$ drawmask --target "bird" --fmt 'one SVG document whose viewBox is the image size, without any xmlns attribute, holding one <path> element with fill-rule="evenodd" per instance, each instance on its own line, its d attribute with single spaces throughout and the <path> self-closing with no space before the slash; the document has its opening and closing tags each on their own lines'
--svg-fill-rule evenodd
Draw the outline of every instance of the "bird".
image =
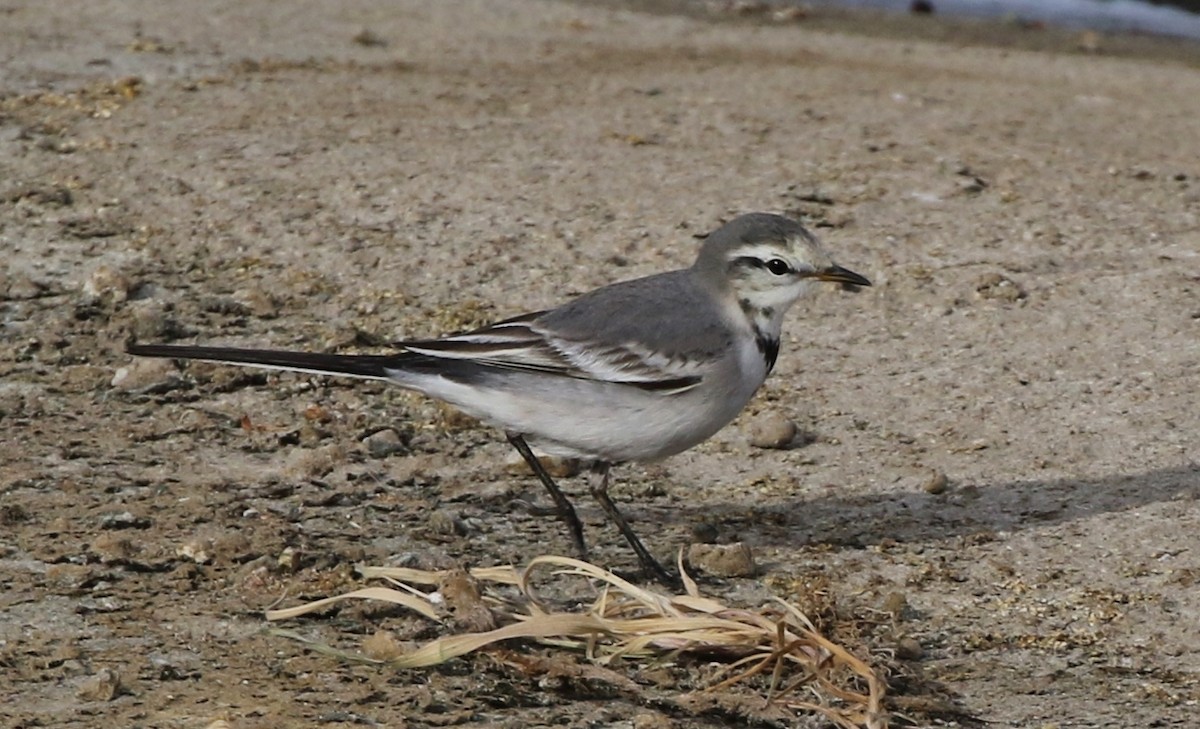
<svg viewBox="0 0 1200 729">
<path fill-rule="evenodd" d="M 385 381 L 443 401 L 485 423 L 499 428 L 547 490 L 581 560 L 588 556 L 583 527 L 573 505 L 534 454 L 532 446 L 549 455 L 577 459 L 588 465 L 589 491 L 622 534 L 651 578 L 667 583 L 675 579 L 645 547 L 607 492 L 612 465 L 661 460 L 706 441 L 742 411 L 776 365 L 785 312 L 818 282 L 832 282 L 851 289 L 872 285 L 867 278 L 836 264 L 818 239 L 797 220 L 770 212 L 740 215 L 705 236 L 692 266 L 602 286 L 553 308 L 516 316 L 473 330 L 436 338 L 399 341 L 388 354 L 352 354 L 130 342 L 126 350 L 131 355 L 192 360 Z"/>
</svg>

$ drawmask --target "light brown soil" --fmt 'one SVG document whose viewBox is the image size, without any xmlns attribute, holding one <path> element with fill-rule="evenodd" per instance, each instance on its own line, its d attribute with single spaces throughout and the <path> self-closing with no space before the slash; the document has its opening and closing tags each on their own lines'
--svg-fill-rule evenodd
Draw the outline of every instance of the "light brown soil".
<svg viewBox="0 0 1200 729">
<path fill-rule="evenodd" d="M 774 726 L 728 707 L 688 712 L 674 698 L 703 684 L 699 673 L 620 665 L 640 690 L 525 674 L 494 656 L 475 656 L 419 673 L 349 665 L 263 631 L 265 607 L 349 590 L 353 563 L 497 564 L 569 549 L 559 523 L 519 507 L 519 499 L 544 500 L 531 476 L 511 472 L 503 439 L 422 398 L 378 385 L 164 362 L 132 364 L 123 342 L 188 340 L 324 350 L 441 333 L 552 304 L 599 284 L 690 264 L 698 235 L 741 211 L 772 210 L 804 216 L 843 264 L 877 283 L 856 297 L 832 288 L 796 307 L 778 369 L 748 413 L 704 446 L 658 465 L 619 468 L 613 492 L 656 551 L 667 556 L 701 527 L 754 547 L 761 577 L 704 581 L 707 593 L 750 607 L 776 593 L 810 608 L 832 634 L 892 673 L 894 724 L 985 721 L 991 726 L 1195 726 L 1200 690 L 1200 75 L 1187 55 L 1106 55 L 1107 38 L 1064 36 L 1056 51 L 914 38 L 810 18 L 782 22 L 704 11 L 686 15 L 534 0 L 407 2 L 76 2 L 0 7 L 0 314 L 0 723 L 6 726 L 274 727 L 355 724 L 386 726 Z M 329 642 L 387 627 L 417 641 L 438 631 L 402 613 L 352 607 L 289 626 Z M 799 423 L 802 447 L 784 451 L 752 449 L 745 434 L 759 412 Z M 629 570 L 633 557 L 571 481 L 599 561 Z M 363 438 L 392 427 L 396 452 L 370 451 Z M 514 645 L 572 663 L 583 658 Z"/>
</svg>

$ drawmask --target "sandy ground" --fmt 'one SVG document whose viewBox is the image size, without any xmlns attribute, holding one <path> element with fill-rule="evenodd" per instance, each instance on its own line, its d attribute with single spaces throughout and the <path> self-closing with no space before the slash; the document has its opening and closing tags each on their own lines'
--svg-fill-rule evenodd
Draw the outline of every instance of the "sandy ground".
<svg viewBox="0 0 1200 729">
<path fill-rule="evenodd" d="M 515 505 L 543 498 L 534 479 L 513 469 L 504 439 L 421 398 L 378 385 L 164 362 L 130 363 L 125 339 L 343 349 L 448 331 L 541 307 L 603 283 L 690 264 L 699 235 L 739 212 L 766 210 L 802 215 L 843 263 L 877 283 L 856 296 L 831 288 L 800 304 L 788 322 L 780 365 L 748 413 L 705 445 L 661 464 L 620 468 L 613 494 L 664 557 L 700 532 L 751 545 L 763 570 L 757 578 L 706 579 L 705 592 L 750 607 L 776 594 L 824 613 L 824 627 L 891 675 L 893 723 L 1047 727 L 1195 726 L 1200 706 L 1200 143 L 1200 79 L 1194 59 L 1106 53 L 1106 38 L 1066 36 L 1056 49 L 968 43 L 823 22 L 532 1 L 241 2 L 10 2 L 0 10 L 0 313 L 0 723 L 6 726 L 266 727 L 335 724 L 386 726 L 785 726 L 788 722 L 717 706 L 691 711 L 673 698 L 692 688 L 683 669 L 669 682 L 642 664 L 617 666 L 638 688 L 549 680 L 481 655 L 422 672 L 349 665 L 263 631 L 262 611 L 284 594 L 289 604 L 353 588 L 352 564 L 498 564 L 570 548 L 559 523 Z M 403 614 L 349 608 L 291 626 L 316 640 L 342 640 L 386 627 L 418 640 L 438 631 Z M 597 560 L 627 570 L 636 562 L 573 480 Z M 790 418 L 803 432 L 792 450 L 753 449 L 746 438 L 753 417 Z M 573 663 L 584 659 L 526 645 L 517 649 Z"/>
</svg>

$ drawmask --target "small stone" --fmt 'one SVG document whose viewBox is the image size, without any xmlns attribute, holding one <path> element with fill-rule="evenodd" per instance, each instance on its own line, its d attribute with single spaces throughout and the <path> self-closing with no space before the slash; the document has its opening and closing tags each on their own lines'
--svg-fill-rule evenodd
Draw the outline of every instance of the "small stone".
<svg viewBox="0 0 1200 729">
<path fill-rule="evenodd" d="M 46 570 L 45 577 L 49 583 L 60 590 L 75 591 L 84 589 L 96 580 L 96 570 L 92 566 L 65 563 L 50 565 Z"/>
<path fill-rule="evenodd" d="M 65 643 L 57 645 L 51 653 L 47 662 L 50 665 L 61 665 L 69 662 L 78 662 L 83 656 L 83 652 L 77 643 Z"/>
<path fill-rule="evenodd" d="M 48 291 L 49 287 L 43 283 L 35 280 L 24 274 L 15 274 L 10 277 L 0 274 L 0 298 L 8 300 L 25 300 L 38 298 Z"/>
<path fill-rule="evenodd" d="M 335 415 L 326 407 L 316 403 L 312 403 L 297 409 L 297 413 L 310 423 L 317 423 L 326 424 L 335 420 Z"/>
<path fill-rule="evenodd" d="M 353 563 L 362 563 L 368 561 L 368 553 L 365 547 L 357 544 L 345 545 L 340 549 L 341 555 L 341 559 L 346 562 Z"/>
<path fill-rule="evenodd" d="M 263 555 L 241 566 L 237 571 L 235 579 L 245 590 L 253 592 L 267 592 L 273 590 L 276 584 L 272 567 L 272 562 L 269 556 Z"/>
<path fill-rule="evenodd" d="M 1076 45 L 1079 50 L 1090 53 L 1094 53 L 1100 50 L 1101 46 L 1101 36 L 1093 30 L 1085 30 L 1077 36 Z"/>
<path fill-rule="evenodd" d="M 542 466 L 552 478 L 568 478 L 578 475 L 582 468 L 582 463 L 577 459 L 558 457 L 534 452 L 535 455 Z M 517 451 L 511 451 L 505 460 L 505 470 L 509 473 L 515 475 L 527 475 L 531 473 L 531 469 Z"/>
<path fill-rule="evenodd" d="M 172 361 L 164 358 L 138 358 L 128 365 L 118 368 L 109 384 L 114 388 L 122 391 L 140 394 L 157 394 L 177 389 L 184 385 L 185 381 Z"/>
<path fill-rule="evenodd" d="M 891 614 L 894 619 L 900 617 L 908 607 L 907 597 L 903 592 L 893 591 L 886 596 L 881 605 L 881 611 Z"/>
<path fill-rule="evenodd" d="M 22 202 L 28 202 L 49 207 L 66 207 L 72 205 L 74 201 L 73 194 L 68 187 L 61 185 L 40 185 L 36 184 L 11 190 L 0 196 L 0 200 L 13 203 Z"/>
<path fill-rule="evenodd" d="M 62 223 L 62 229 L 67 233 L 76 235 L 82 238 L 103 236 L 107 228 L 98 223 L 95 218 L 85 217 L 73 218 Z M 65 139 L 59 134 L 50 133 L 38 139 L 36 145 L 37 149 L 64 155 L 71 154 L 77 150 L 78 144 L 74 139 Z M 110 232 L 106 234 L 114 236 L 115 232 Z"/>
<path fill-rule="evenodd" d="M 176 556 L 192 561 L 197 564 L 207 564 L 212 561 L 213 547 L 213 543 L 211 539 L 204 537 L 192 537 L 178 546 L 176 549 Z"/>
<path fill-rule="evenodd" d="M 405 445 L 399 434 L 393 428 L 385 428 L 365 437 L 362 441 L 371 457 L 381 459 L 405 451 Z"/>
<path fill-rule="evenodd" d="M 767 413 L 756 417 L 747 425 L 747 432 L 749 443 L 756 448 L 773 449 L 785 449 L 791 446 L 795 440 L 798 432 L 798 427 L 793 421 L 777 413 Z"/>
<path fill-rule="evenodd" d="M 644 712 L 633 717 L 633 729 L 670 729 L 676 725 L 672 720 L 660 713 Z"/>
<path fill-rule="evenodd" d="M 720 532 L 718 526 L 709 520 L 692 525 L 691 534 L 694 541 L 705 544 L 712 544 L 717 542 Z"/>
<path fill-rule="evenodd" d="M 687 560 L 691 566 L 708 574 L 719 577 L 748 577 L 756 574 L 757 568 L 750 547 L 742 542 L 724 545 L 693 544 L 688 547 Z"/>
<path fill-rule="evenodd" d="M 1012 303 L 1025 298 L 1027 294 L 1021 286 L 1011 279 L 1001 274 L 993 272 L 982 276 L 977 281 L 975 287 L 976 292 L 979 297 L 986 300 L 995 300 Z"/>
<path fill-rule="evenodd" d="M 221 534 L 210 541 L 210 552 L 214 559 L 222 562 L 243 563 L 253 559 L 257 554 L 250 539 L 243 533 L 239 531 L 232 531 Z"/>
<path fill-rule="evenodd" d="M 264 290 L 257 288 L 243 288 L 234 292 L 231 297 L 234 302 L 244 307 L 245 311 L 254 316 L 261 319 L 272 319 L 277 317 L 279 312 L 278 303 Z"/>
<path fill-rule="evenodd" d="M 921 487 L 927 493 L 935 495 L 942 494 L 948 489 L 949 481 L 945 473 L 939 469 L 933 469 Z"/>
<path fill-rule="evenodd" d="M 119 512 L 107 513 L 100 518 L 99 525 L 101 529 L 121 529 L 136 528 L 141 529 L 149 527 L 151 522 L 148 518 L 134 515 L 132 512 L 127 511 Z"/>
<path fill-rule="evenodd" d="M 763 13 L 770 9 L 769 4 L 762 0 L 734 0 L 723 8 L 728 12 L 739 15 L 755 15 Z"/>
<path fill-rule="evenodd" d="M 68 365 L 59 367 L 59 385 L 69 392 L 80 392 L 94 390 L 98 387 L 103 387 L 109 379 L 109 369 L 92 365 Z"/>
<path fill-rule="evenodd" d="M 444 509 L 437 509 L 428 517 L 428 525 L 431 531 L 437 534 L 449 536 L 463 536 L 467 534 L 468 527 L 458 514 Z"/>
<path fill-rule="evenodd" d="M 204 311 L 225 316 L 242 317 L 250 314 L 249 308 L 229 295 L 210 295 L 200 298 L 198 303 Z"/>
<path fill-rule="evenodd" d="M 128 299 L 130 291 L 133 287 L 129 279 L 121 272 L 105 264 L 97 267 L 83 284 L 82 291 L 86 299 L 90 301 L 117 304 L 123 303 Z"/>
<path fill-rule="evenodd" d="M 915 639 L 910 637 L 906 637 L 898 640 L 895 646 L 895 653 L 896 657 L 904 660 L 920 660 L 924 655 L 924 650 L 920 643 Z"/>
<path fill-rule="evenodd" d="M 321 478 L 333 471 L 337 464 L 345 461 L 345 455 L 341 446 L 334 444 L 316 448 L 302 448 L 294 450 L 287 458 L 284 471 L 289 476 L 300 478 Z"/>
<path fill-rule="evenodd" d="M 142 299 L 131 303 L 128 309 L 130 319 L 129 323 L 131 336 L 135 340 L 159 340 L 168 338 L 172 335 L 179 333 L 179 325 L 168 313 L 162 302 L 151 299 Z"/>
<path fill-rule="evenodd" d="M 293 573 L 299 568 L 300 562 L 300 555 L 298 551 L 292 547 L 286 547 L 279 555 L 276 560 L 276 565 L 281 572 L 288 573 Z"/>
<path fill-rule="evenodd" d="M 201 674 L 199 661 L 195 654 L 187 653 L 182 651 L 174 654 L 151 653 L 147 657 L 147 663 L 154 672 L 156 680 L 165 681 L 183 680 L 190 678 L 199 678 Z"/>
<path fill-rule="evenodd" d="M 303 448 L 309 449 L 316 448 L 327 435 L 325 431 L 314 426 L 312 422 L 304 422 L 294 434 L 297 442 Z"/>
<path fill-rule="evenodd" d="M 16 503 L 0 505 L 0 526 L 12 526 L 29 521 L 31 517 L 29 511 L 24 505 Z"/>
<path fill-rule="evenodd" d="M 438 587 L 438 593 L 444 598 L 446 607 L 453 615 L 456 626 L 461 630 L 472 632 L 484 632 L 496 629 L 498 625 L 496 618 L 484 598 L 478 582 L 468 571 L 462 568 L 453 568 L 443 577 Z"/>
<path fill-rule="evenodd" d="M 84 681 L 76 693 L 78 697 L 87 701 L 110 701 L 121 692 L 121 683 L 119 674 L 105 667 Z"/>
<path fill-rule="evenodd" d="M 373 660 L 386 661 L 395 659 L 404 655 L 407 651 L 404 643 L 397 639 L 393 632 L 385 630 L 379 630 L 362 641 L 362 653 Z"/>
<path fill-rule="evenodd" d="M 957 178 L 956 183 L 959 191 L 968 194 L 978 194 L 988 187 L 988 183 L 980 177 L 968 173 L 964 176 Z"/>
<path fill-rule="evenodd" d="M 774 10 L 770 18 L 776 22 L 793 22 L 807 19 L 810 13 L 811 9 L 802 5 L 794 5 Z"/>
<path fill-rule="evenodd" d="M 130 559 L 138 552 L 134 544 L 129 538 L 110 532 L 106 532 L 99 535 L 90 545 L 90 551 L 98 557 L 102 563 L 122 562 Z"/>
<path fill-rule="evenodd" d="M 387 40 L 380 36 L 369 29 L 365 28 L 355 35 L 352 40 L 357 44 L 366 47 L 383 47 L 387 45 Z"/>
</svg>

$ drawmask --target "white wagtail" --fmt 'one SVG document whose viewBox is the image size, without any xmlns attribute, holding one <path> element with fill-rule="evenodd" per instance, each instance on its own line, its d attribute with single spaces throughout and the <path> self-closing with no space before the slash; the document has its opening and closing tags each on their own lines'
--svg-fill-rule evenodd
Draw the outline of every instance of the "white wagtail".
<svg viewBox="0 0 1200 729">
<path fill-rule="evenodd" d="M 574 508 L 531 451 L 529 443 L 550 454 L 590 462 L 591 492 L 631 546 L 645 569 L 662 581 L 672 579 L 642 544 L 607 494 L 608 474 L 612 463 L 653 460 L 677 454 L 707 439 L 738 415 L 776 364 L 784 313 L 816 280 L 868 287 L 868 279 L 835 264 L 814 236 L 793 219 L 760 212 L 741 216 L 708 235 L 692 267 L 601 287 L 553 309 L 526 314 L 475 330 L 438 339 L 400 342 L 398 352 L 379 355 L 335 354 L 218 347 L 133 344 L 126 350 L 133 355 L 194 359 L 286 370 L 383 380 L 438 398 L 503 431 L 551 495 L 581 557 L 587 558 L 583 530 Z"/>
</svg>

